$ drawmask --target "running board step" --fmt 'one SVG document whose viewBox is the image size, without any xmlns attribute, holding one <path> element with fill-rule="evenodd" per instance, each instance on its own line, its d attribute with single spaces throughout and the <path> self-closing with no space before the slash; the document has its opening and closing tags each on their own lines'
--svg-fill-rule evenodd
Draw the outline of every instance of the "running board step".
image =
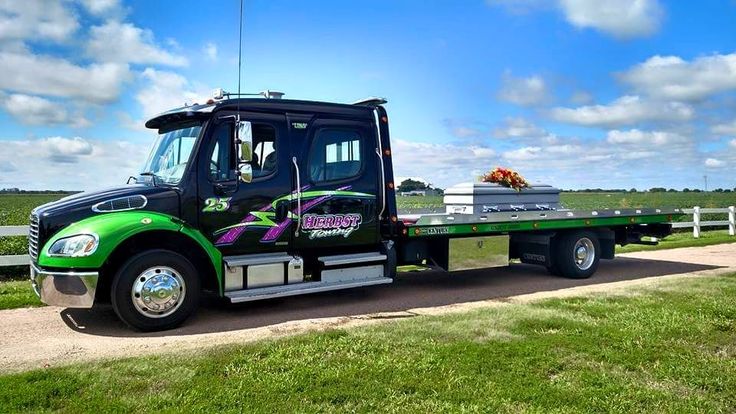
<svg viewBox="0 0 736 414">
<path fill-rule="evenodd" d="M 223 260 L 228 267 L 245 266 L 279 263 L 290 261 L 294 257 L 284 252 L 279 252 L 275 253 L 251 254 L 250 255 L 232 256 L 224 257 Z"/>
<path fill-rule="evenodd" d="M 317 258 L 325 267 L 340 266 L 358 263 L 381 262 L 386 260 L 387 256 L 378 252 L 367 252 L 369 253 L 346 254 L 342 255 L 324 256 Z"/>
<path fill-rule="evenodd" d="M 307 282 L 296 284 L 235 291 L 225 293 L 225 296 L 229 299 L 231 303 L 237 303 L 275 298 L 322 292 L 368 286 L 393 283 L 393 279 L 385 277 L 379 277 L 377 278 L 339 282 Z"/>
</svg>

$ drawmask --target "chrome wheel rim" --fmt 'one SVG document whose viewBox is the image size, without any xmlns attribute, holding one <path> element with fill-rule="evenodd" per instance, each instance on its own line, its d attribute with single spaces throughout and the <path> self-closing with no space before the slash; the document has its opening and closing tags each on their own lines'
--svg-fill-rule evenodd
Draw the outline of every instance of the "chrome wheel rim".
<svg viewBox="0 0 736 414">
<path fill-rule="evenodd" d="M 185 296 L 186 290 L 184 281 L 180 274 L 172 268 L 164 266 L 158 266 L 147 269 L 139 274 L 132 286 L 131 295 L 132 301 L 135 308 L 141 315 L 151 318 L 162 318 L 170 315 L 176 311 L 182 304 Z"/>
<path fill-rule="evenodd" d="M 574 261 L 578 269 L 583 270 L 588 270 L 593 264 L 595 257 L 595 248 L 593 243 L 590 239 L 586 238 L 580 238 L 576 243 L 573 252 Z"/>
</svg>

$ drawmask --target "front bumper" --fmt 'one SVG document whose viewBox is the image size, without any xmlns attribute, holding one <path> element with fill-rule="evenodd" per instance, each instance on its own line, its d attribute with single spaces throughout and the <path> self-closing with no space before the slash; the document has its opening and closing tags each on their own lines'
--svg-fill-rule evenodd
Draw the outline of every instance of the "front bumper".
<svg viewBox="0 0 736 414">
<path fill-rule="evenodd" d="M 32 285 L 35 292 L 44 304 L 73 308 L 90 308 L 93 306 L 99 274 L 97 271 L 84 271 L 80 272 L 70 271 L 51 271 L 40 269 L 33 263 L 30 264 L 30 276 Z"/>
</svg>

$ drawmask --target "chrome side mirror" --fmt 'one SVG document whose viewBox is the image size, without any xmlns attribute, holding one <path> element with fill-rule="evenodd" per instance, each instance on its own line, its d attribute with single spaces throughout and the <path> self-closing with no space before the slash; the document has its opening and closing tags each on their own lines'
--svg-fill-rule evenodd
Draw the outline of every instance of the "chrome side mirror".
<svg viewBox="0 0 736 414">
<path fill-rule="evenodd" d="M 239 143 L 238 148 L 238 158 L 240 163 L 247 163 L 252 161 L 253 155 L 253 143 L 251 123 L 246 121 L 241 121 L 236 124 L 236 131 L 237 133 L 236 138 Z"/>
<path fill-rule="evenodd" d="M 238 168 L 238 173 L 240 180 L 241 181 L 245 183 L 251 183 L 253 178 L 253 172 L 252 167 L 251 165 L 246 163 L 247 164 L 241 164 Z"/>
</svg>

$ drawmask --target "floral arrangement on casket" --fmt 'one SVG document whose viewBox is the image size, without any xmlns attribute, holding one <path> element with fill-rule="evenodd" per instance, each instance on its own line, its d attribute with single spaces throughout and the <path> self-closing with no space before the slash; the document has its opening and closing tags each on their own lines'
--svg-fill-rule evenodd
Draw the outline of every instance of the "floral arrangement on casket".
<svg viewBox="0 0 736 414">
<path fill-rule="evenodd" d="M 502 186 L 519 191 L 530 186 L 528 182 L 516 171 L 510 169 L 499 167 L 497 167 L 481 176 L 481 182 L 497 183 Z"/>
</svg>

